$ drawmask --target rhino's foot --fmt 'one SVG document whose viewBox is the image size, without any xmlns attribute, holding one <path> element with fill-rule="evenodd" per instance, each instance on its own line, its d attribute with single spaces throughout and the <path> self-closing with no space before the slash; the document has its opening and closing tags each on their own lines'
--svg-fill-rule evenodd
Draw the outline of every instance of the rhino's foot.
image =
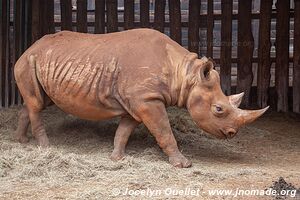
<svg viewBox="0 0 300 200">
<path fill-rule="evenodd" d="M 125 155 L 125 151 L 114 150 L 111 155 L 110 158 L 111 160 L 116 161 L 120 160 L 124 158 L 125 158 L 126 154 Z"/>
<path fill-rule="evenodd" d="M 45 135 L 41 135 L 38 137 L 37 138 L 37 142 L 40 147 L 45 148 L 49 147 L 50 146 L 49 141 L 49 140 L 46 134 Z"/>
<path fill-rule="evenodd" d="M 17 135 L 14 135 L 13 139 L 21 143 L 28 143 L 29 142 L 29 138 L 27 136 L 23 135 L 20 135 L 22 136 L 15 134 Z"/>
<path fill-rule="evenodd" d="M 176 155 L 174 156 L 170 156 L 169 158 L 169 162 L 174 166 L 180 168 L 187 168 L 192 166 L 192 162 L 186 158 L 182 155 Z"/>
</svg>

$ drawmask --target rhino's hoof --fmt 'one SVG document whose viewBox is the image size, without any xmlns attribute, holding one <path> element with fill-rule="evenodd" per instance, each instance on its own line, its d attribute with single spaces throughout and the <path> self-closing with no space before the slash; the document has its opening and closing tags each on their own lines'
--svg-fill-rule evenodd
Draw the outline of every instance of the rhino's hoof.
<svg viewBox="0 0 300 200">
<path fill-rule="evenodd" d="M 18 137 L 14 137 L 15 140 L 23 144 L 24 143 L 28 143 L 29 142 L 29 138 L 26 136 L 20 136 Z"/>
<path fill-rule="evenodd" d="M 124 159 L 126 155 L 125 154 L 124 152 L 114 151 L 113 151 L 110 157 L 111 160 L 116 161 Z"/>
<path fill-rule="evenodd" d="M 192 166 L 192 162 L 184 157 L 185 156 L 171 156 L 173 157 L 169 157 L 169 162 L 174 166 L 180 168 L 188 168 Z"/>
<path fill-rule="evenodd" d="M 48 135 L 44 135 L 37 138 L 38 142 L 38 145 L 43 148 L 46 148 L 50 146 L 49 140 L 47 136 Z"/>
<path fill-rule="evenodd" d="M 18 139 L 20 140 L 17 140 L 21 143 L 28 143 L 29 142 L 29 138 L 25 136 Z"/>
</svg>

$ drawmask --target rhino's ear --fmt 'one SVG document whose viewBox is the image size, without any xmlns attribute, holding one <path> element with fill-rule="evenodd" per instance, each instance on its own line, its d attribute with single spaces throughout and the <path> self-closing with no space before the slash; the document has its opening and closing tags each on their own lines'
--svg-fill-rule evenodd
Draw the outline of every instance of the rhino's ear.
<svg viewBox="0 0 300 200">
<path fill-rule="evenodd" d="M 201 59 L 202 63 L 200 67 L 200 76 L 202 81 L 209 81 L 210 79 L 210 72 L 213 68 L 213 63 L 205 57 Z"/>
</svg>

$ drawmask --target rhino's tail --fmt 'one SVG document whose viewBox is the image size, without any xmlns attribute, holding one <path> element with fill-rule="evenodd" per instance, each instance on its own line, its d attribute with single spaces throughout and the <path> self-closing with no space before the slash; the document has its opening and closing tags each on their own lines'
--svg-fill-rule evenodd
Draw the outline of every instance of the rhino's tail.
<svg viewBox="0 0 300 200">
<path fill-rule="evenodd" d="M 43 95 L 45 93 L 39 81 L 38 80 L 37 64 L 36 59 L 36 55 L 30 55 L 28 59 L 29 63 L 29 65 L 31 73 L 31 77 L 33 84 L 32 84 L 34 92 L 35 95 L 40 104 L 42 105 L 44 104 L 44 100 Z"/>
<path fill-rule="evenodd" d="M 32 104 L 36 107 L 42 108 L 44 104 L 44 98 L 43 96 L 44 92 L 38 80 L 36 70 L 37 72 L 36 65 L 36 56 L 34 55 L 29 55 L 25 53 L 19 58 L 14 67 L 14 74 L 17 86 L 23 98 L 26 105 Z"/>
</svg>

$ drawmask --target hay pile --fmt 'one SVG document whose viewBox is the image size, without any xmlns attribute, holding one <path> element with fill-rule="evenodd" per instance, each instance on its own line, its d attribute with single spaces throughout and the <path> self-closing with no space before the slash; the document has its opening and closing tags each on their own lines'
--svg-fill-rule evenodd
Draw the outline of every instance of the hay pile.
<svg viewBox="0 0 300 200">
<path fill-rule="evenodd" d="M 217 140 L 204 133 L 194 125 L 186 111 L 179 110 L 172 108 L 168 110 L 173 129 L 181 150 L 193 163 L 193 167 L 188 169 L 177 169 L 168 164 L 167 158 L 158 147 L 154 139 L 143 125 L 139 126 L 131 137 L 127 149 L 128 156 L 120 162 L 110 161 L 109 156 L 113 149 L 113 138 L 117 125 L 118 119 L 101 122 L 92 122 L 81 120 L 65 114 L 53 106 L 44 112 L 43 117 L 52 146 L 46 150 L 36 147 L 35 140 L 31 138 L 30 143 L 24 145 L 11 141 L 11 135 L 16 127 L 16 116 L 18 108 L 7 109 L 0 112 L 0 199 L 79 199 L 128 198 L 132 196 L 113 196 L 112 191 L 116 188 L 121 191 L 127 189 L 141 190 L 149 188 L 154 189 L 169 188 L 167 187 L 182 189 L 189 187 L 203 191 L 223 187 L 231 188 L 249 186 L 249 182 L 257 183 L 257 187 L 264 188 L 269 185 L 274 177 L 283 176 L 288 176 L 290 181 L 299 186 L 295 181 L 300 177 L 299 170 L 300 159 L 296 157 L 300 151 L 299 138 L 286 139 L 289 144 L 276 141 L 282 138 L 271 134 L 270 129 L 262 129 L 265 120 L 255 126 L 244 128 L 237 138 L 230 141 Z M 288 151 L 293 160 L 287 156 L 283 162 L 274 162 L 275 157 L 268 157 L 271 145 L 260 146 L 265 152 L 254 144 L 257 138 L 261 138 L 263 144 L 279 144 L 283 146 L 275 152 L 274 156 L 280 157 Z M 296 129 L 300 127 L 292 121 L 289 125 Z M 215 199 L 205 194 L 200 194 L 205 199 Z M 171 197 L 182 199 L 181 196 L 176 195 Z M 281 170 L 283 166 L 288 167 L 286 171 Z M 200 197 L 188 197 L 198 199 Z M 166 198 L 162 196 L 158 198 Z"/>
</svg>

